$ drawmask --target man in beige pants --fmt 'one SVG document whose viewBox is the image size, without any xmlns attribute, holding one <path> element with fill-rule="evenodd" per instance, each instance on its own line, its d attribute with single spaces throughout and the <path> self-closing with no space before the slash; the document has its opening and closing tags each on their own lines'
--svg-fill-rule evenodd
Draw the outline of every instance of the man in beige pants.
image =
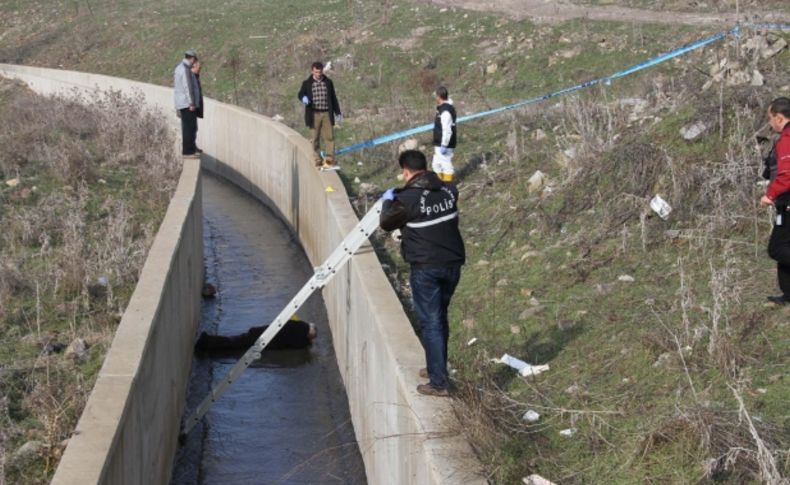
<svg viewBox="0 0 790 485">
<path fill-rule="evenodd" d="M 311 69 L 311 74 L 302 84 L 297 96 L 305 106 L 305 124 L 310 128 L 316 166 L 330 169 L 337 168 L 334 159 L 334 133 L 333 129 L 336 117 L 338 121 L 342 120 L 342 116 L 332 81 L 323 74 L 324 65 L 320 62 L 313 62 Z M 324 157 L 321 156 L 321 145 L 323 145 Z"/>
</svg>

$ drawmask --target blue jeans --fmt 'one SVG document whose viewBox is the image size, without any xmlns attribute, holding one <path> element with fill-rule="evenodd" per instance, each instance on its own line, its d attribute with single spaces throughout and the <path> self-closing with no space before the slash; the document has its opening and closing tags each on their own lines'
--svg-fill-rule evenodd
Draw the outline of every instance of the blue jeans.
<svg viewBox="0 0 790 485">
<path fill-rule="evenodd" d="M 431 386 L 438 389 L 446 389 L 448 385 L 447 356 L 447 347 L 449 335 L 448 308 L 449 304 L 460 278 L 461 266 L 448 266 L 446 267 L 412 268 L 410 278 L 413 300 L 416 313 L 421 325 L 422 343 L 425 351 L 427 368 Z"/>
</svg>

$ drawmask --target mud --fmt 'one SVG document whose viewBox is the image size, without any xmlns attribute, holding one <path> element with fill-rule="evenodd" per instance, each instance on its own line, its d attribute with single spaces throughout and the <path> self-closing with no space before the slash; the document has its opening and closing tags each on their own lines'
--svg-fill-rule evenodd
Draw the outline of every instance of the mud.
<svg viewBox="0 0 790 485">
<path fill-rule="evenodd" d="M 299 313 L 300 318 L 317 324 L 319 336 L 308 350 L 270 350 L 237 380 L 194 429 L 178 452 L 171 483 L 175 485 L 292 484 L 366 484 L 364 467 L 351 423 L 346 395 L 336 363 L 324 304 L 320 295 L 313 295 Z M 285 224 L 267 208 L 231 184 L 204 173 L 203 182 L 206 280 L 217 288 L 217 296 L 203 302 L 201 331 L 226 335 L 245 332 L 250 326 L 267 324 L 311 275 L 311 266 L 298 242 Z M 219 358 L 195 356 L 187 399 L 187 412 L 191 411 L 236 361 L 233 355 Z"/>
</svg>

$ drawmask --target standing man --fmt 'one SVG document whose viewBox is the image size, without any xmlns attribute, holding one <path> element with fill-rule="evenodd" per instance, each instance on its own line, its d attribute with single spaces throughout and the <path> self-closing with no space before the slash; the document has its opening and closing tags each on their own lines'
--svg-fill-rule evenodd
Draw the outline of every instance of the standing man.
<svg viewBox="0 0 790 485">
<path fill-rule="evenodd" d="M 336 115 L 339 122 L 342 116 L 333 83 L 330 79 L 323 74 L 324 65 L 320 62 L 313 62 L 311 69 L 311 75 L 302 84 L 297 96 L 305 106 L 305 122 L 307 127 L 311 128 L 312 142 L 315 155 L 315 163 L 317 167 L 330 168 L 337 168 L 334 159 L 334 134 L 333 129 Z M 325 161 L 321 155 L 321 147 L 322 143 L 325 151 Z"/>
<path fill-rule="evenodd" d="M 200 74 L 202 66 L 201 62 L 196 58 L 191 66 L 191 70 L 195 77 L 199 94 L 199 102 L 197 106 L 196 112 L 197 118 L 201 119 L 203 118 L 204 108 L 202 89 L 202 85 L 200 79 Z"/>
<path fill-rule="evenodd" d="M 436 89 L 436 99 L 437 109 L 434 126 L 433 135 L 434 154 L 432 164 L 432 168 L 443 182 L 453 182 L 454 170 L 452 162 L 453 153 L 456 146 L 456 112 L 452 101 L 449 97 L 447 87 L 441 86 Z"/>
<path fill-rule="evenodd" d="M 197 124 L 197 110 L 202 108 L 200 101 L 201 97 L 200 88 L 196 78 L 191 69 L 193 64 L 197 61 L 197 55 L 194 50 L 186 50 L 184 59 L 176 67 L 174 71 L 174 95 L 175 107 L 181 120 L 182 136 L 182 154 L 187 157 L 196 158 L 198 153 L 196 144 Z"/>
<path fill-rule="evenodd" d="M 765 159 L 766 169 L 763 175 L 770 180 L 766 193 L 761 197 L 760 206 L 774 205 L 776 209 L 776 217 L 768 248 L 769 256 L 777 262 L 778 281 L 782 294 L 777 296 L 768 296 L 769 300 L 777 304 L 784 305 L 790 303 L 790 226 L 788 206 L 790 206 L 790 98 L 782 97 L 773 100 L 768 109 L 768 117 L 771 128 L 780 134 L 769 156 Z"/>
<path fill-rule="evenodd" d="M 426 156 L 418 150 L 407 150 L 400 155 L 399 162 L 406 185 L 400 189 L 390 188 L 383 195 L 384 202 L 379 226 L 386 231 L 400 229 L 402 235 L 401 250 L 404 260 L 411 265 L 410 283 L 415 310 L 421 325 L 421 339 L 426 357 L 427 369 L 420 370 L 420 376 L 429 378 L 429 383 L 417 386 L 418 393 L 433 396 L 448 396 L 449 380 L 447 366 L 449 330 L 448 307 L 461 275 L 461 267 L 465 262 L 465 249 L 459 229 L 457 201 L 458 191 L 454 185 L 442 182 L 435 173 L 427 170 Z"/>
</svg>

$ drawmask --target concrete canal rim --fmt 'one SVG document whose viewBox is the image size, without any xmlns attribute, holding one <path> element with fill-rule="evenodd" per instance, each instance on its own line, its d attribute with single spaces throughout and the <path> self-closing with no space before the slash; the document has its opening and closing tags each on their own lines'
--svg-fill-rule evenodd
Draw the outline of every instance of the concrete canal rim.
<svg viewBox="0 0 790 485">
<path fill-rule="evenodd" d="M 197 319 L 202 264 L 195 264 L 194 255 L 203 255 L 200 237 L 200 189 L 196 163 L 186 163 L 178 189 L 146 263 L 149 273 L 167 272 L 148 279 L 145 268 L 75 433 L 55 474 L 52 484 L 139 484 L 167 483 L 170 477 L 189 369 L 192 339 Z M 347 392 L 350 412 L 370 484 L 485 484 L 472 448 L 460 435 L 449 401 L 417 396 L 418 369 L 424 365 L 421 347 L 371 247 L 362 249 L 323 291 L 339 369 Z M 205 118 L 200 127 L 199 144 L 205 151 L 201 166 L 227 179 L 271 207 L 293 228 L 313 266 L 318 266 L 358 221 L 336 173 L 319 173 L 313 168 L 310 145 L 300 134 L 277 122 L 243 109 L 206 99 Z M 21 80 L 41 94 L 65 94 L 109 89 L 142 93 L 145 102 L 173 120 L 172 93 L 168 88 L 95 74 L 0 64 L 0 75 Z M 172 373 L 156 372 L 162 359 L 173 359 Z"/>
</svg>

